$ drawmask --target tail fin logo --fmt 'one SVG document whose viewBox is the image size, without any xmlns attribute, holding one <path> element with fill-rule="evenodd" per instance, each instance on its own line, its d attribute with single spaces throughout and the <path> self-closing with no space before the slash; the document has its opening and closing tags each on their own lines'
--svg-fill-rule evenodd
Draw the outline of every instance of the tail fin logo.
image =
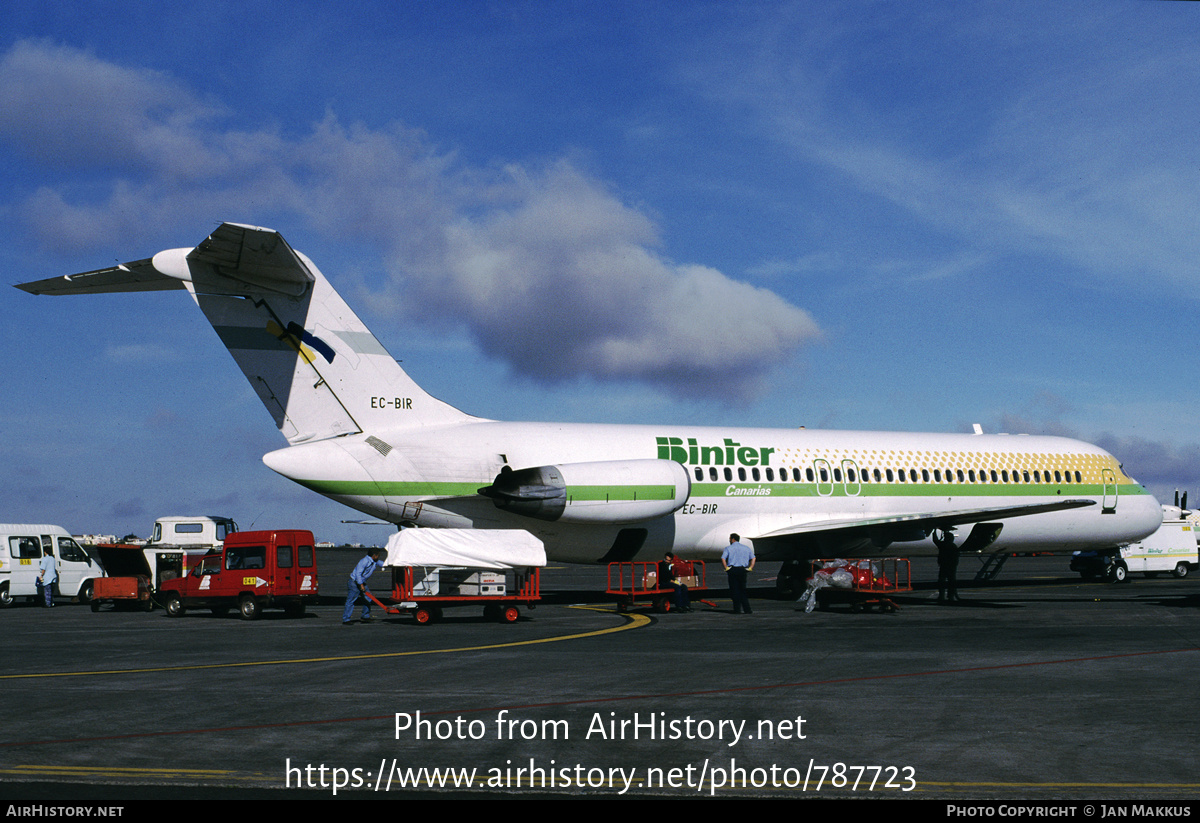
<svg viewBox="0 0 1200 823">
<path fill-rule="evenodd" d="M 268 332 L 297 353 L 311 365 L 314 359 L 314 350 L 318 353 L 331 365 L 334 360 L 336 353 L 325 341 L 307 331 L 294 321 L 289 323 L 286 330 L 281 327 L 272 319 L 267 324 L 266 328 Z"/>
</svg>

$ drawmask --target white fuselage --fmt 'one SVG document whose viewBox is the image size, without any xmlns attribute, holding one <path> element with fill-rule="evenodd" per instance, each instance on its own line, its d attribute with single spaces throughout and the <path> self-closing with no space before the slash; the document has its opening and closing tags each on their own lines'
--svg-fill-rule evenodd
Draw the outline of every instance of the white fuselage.
<svg viewBox="0 0 1200 823">
<path fill-rule="evenodd" d="M 608 557 L 622 531 L 645 530 L 633 556 L 657 558 L 667 549 L 698 557 L 718 557 L 732 531 L 751 539 L 782 532 L 780 537 L 755 543 L 763 559 L 821 555 L 856 546 L 864 554 L 867 529 L 834 529 L 838 525 L 886 517 L 1012 506 L 1070 498 L 1095 500 L 1095 506 L 1006 519 L 996 548 L 1060 550 L 1125 544 L 1153 532 L 1161 521 L 1161 507 L 1107 452 L 1083 442 L 1056 437 L 568 424 L 480 422 L 344 437 L 287 448 L 263 457 L 268 466 L 293 480 L 372 515 L 416 525 L 527 529 L 544 541 L 550 558 L 572 562 L 596 562 Z M 641 521 L 601 522 L 547 522 L 501 510 L 478 491 L 492 483 L 500 469 L 657 459 L 681 463 L 691 482 L 683 504 L 669 514 Z M 932 543 L 919 534 L 906 536 L 902 554 L 935 553 Z"/>
</svg>

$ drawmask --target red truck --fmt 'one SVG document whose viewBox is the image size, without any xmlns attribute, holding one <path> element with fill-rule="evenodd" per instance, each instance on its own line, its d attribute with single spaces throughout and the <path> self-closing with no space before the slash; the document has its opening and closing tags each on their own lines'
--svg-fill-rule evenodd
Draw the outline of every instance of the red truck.
<svg viewBox="0 0 1200 823">
<path fill-rule="evenodd" d="M 282 608 L 288 616 L 297 617 L 304 615 L 306 605 L 318 602 L 318 584 L 313 533 L 301 530 L 236 532 L 227 536 L 222 548 L 186 556 L 183 576 L 162 582 L 158 595 L 169 616 L 182 616 L 188 608 L 207 608 L 221 616 L 236 606 L 245 620 L 257 619 L 264 608 Z"/>
</svg>

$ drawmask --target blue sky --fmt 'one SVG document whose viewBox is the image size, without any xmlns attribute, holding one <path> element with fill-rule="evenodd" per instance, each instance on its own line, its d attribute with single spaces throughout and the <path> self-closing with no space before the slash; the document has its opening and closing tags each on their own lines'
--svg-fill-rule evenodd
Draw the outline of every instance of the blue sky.
<svg viewBox="0 0 1200 823">
<path fill-rule="evenodd" d="M 103 267 L 198 243 L 223 219 L 273 227 L 314 260 L 408 371 L 433 394 L 475 415 L 507 419 L 954 431 L 1060 432 L 1105 445 L 1160 496 L 1199 485 L 1198 393 L 1192 378 L 1200 177 L 1200 12 L 1194 4 L 1162 2 L 784 3 L 513 2 L 293 4 L 198 2 L 150 15 L 148 4 L 80 2 L 53 7 L 19 1 L 0 4 L 0 265 L 9 284 Z M 337 522 L 356 514 L 276 477 L 259 456 L 285 444 L 209 325 L 182 292 L 37 299 L 13 288 L 0 293 L 9 400 L 1 411 L 4 520 L 56 522 L 75 532 L 145 533 L 159 514 L 228 513 L 244 525 L 310 527 L 322 538 L 377 542 L 386 530 Z"/>
</svg>

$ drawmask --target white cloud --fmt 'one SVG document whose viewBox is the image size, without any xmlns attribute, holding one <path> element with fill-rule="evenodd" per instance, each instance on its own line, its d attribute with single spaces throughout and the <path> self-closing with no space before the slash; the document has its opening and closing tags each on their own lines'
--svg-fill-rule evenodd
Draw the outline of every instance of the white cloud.
<svg viewBox="0 0 1200 823">
<path fill-rule="evenodd" d="M 790 359 L 799 345 L 821 334 L 811 316 L 770 291 L 739 282 L 709 267 L 671 262 L 656 251 L 657 231 L 653 221 L 568 160 L 548 161 L 541 170 L 512 165 L 500 170 L 465 167 L 453 154 L 438 150 L 423 133 L 397 124 L 378 129 L 340 122 L 331 112 L 297 138 L 270 131 L 224 128 L 229 113 L 161 73 L 117 66 L 72 48 L 28 41 L 16 44 L 0 61 L 0 102 L 6 112 L 0 136 L 31 158 L 84 170 L 89 186 L 40 185 L 26 198 L 19 213 L 49 248 L 81 250 L 122 239 L 137 248 L 137 241 L 185 243 L 223 219 L 275 226 L 303 249 L 288 221 L 343 244 L 365 243 L 389 262 L 392 282 L 378 298 L 402 306 L 410 316 L 464 324 L 486 353 L 507 361 L 516 373 L 547 381 L 580 377 L 651 382 L 681 393 L 756 392 L 771 370 Z"/>
</svg>

